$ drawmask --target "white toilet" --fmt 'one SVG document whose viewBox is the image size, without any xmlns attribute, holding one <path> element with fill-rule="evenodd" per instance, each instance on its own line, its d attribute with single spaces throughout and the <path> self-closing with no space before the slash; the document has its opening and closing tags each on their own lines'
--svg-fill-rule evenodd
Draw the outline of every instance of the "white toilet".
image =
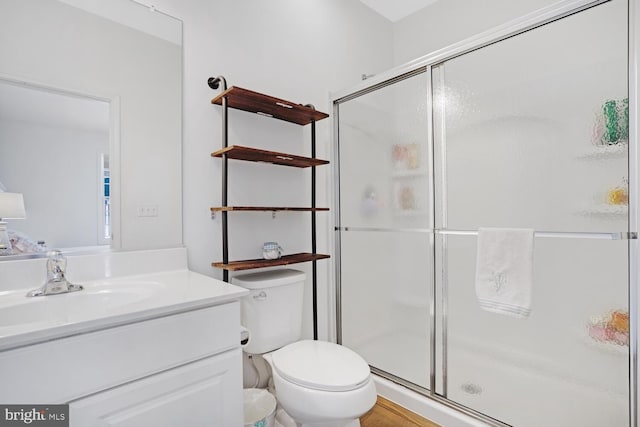
<svg viewBox="0 0 640 427">
<path fill-rule="evenodd" d="M 303 292 L 306 275 L 301 270 L 283 269 L 235 276 L 232 283 L 250 290 L 250 294 L 241 300 L 242 323 L 250 332 L 250 340 L 244 348 L 245 353 L 262 355 L 271 366 L 277 401 L 290 417 L 301 427 L 341 427 L 359 425 L 356 420 L 373 407 L 377 397 L 375 387 L 368 364 L 358 355 L 348 348 L 329 342 L 306 340 L 300 341 L 302 320 Z"/>
</svg>

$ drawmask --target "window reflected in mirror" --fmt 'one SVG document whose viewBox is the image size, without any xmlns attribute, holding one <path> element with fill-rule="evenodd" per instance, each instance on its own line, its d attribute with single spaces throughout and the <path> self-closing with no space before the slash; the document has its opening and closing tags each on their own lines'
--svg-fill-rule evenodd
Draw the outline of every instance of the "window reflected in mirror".
<svg viewBox="0 0 640 427">
<path fill-rule="evenodd" d="M 105 153 L 102 153 L 101 158 L 101 176 L 102 180 L 101 195 L 101 213 L 100 224 L 102 228 L 101 239 L 101 244 L 109 244 L 112 238 L 111 225 L 111 214 L 110 191 L 110 178 L 109 159 L 109 155 Z"/>
</svg>

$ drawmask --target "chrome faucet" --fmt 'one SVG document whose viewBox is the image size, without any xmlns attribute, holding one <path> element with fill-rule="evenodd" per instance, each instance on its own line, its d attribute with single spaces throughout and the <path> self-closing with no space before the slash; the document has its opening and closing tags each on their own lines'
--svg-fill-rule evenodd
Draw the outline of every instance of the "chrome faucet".
<svg viewBox="0 0 640 427">
<path fill-rule="evenodd" d="M 65 276 L 66 265 L 67 261 L 60 250 L 53 250 L 47 253 L 48 258 L 47 263 L 47 280 L 43 286 L 37 289 L 28 292 L 27 297 L 44 296 L 79 291 L 83 289 L 83 285 L 76 285 L 69 282 Z"/>
</svg>

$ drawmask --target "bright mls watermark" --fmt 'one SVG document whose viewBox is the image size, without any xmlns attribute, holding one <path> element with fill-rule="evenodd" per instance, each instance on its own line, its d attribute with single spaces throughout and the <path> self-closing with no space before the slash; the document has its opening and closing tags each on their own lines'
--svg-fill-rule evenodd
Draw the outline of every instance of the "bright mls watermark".
<svg viewBox="0 0 640 427">
<path fill-rule="evenodd" d="M 55 427 L 69 427 L 69 405 L 0 405 L 0 427 L 9 426 L 20 426 Z"/>
</svg>

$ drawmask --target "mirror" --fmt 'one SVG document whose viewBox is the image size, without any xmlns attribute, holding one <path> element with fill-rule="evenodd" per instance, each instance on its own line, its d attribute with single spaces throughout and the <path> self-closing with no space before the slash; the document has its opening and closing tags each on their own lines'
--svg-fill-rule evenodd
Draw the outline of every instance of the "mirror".
<svg viewBox="0 0 640 427">
<path fill-rule="evenodd" d="M 109 151 L 109 102 L 45 89 L 29 85 L 19 85 L 0 79 L 0 190 L 22 194 L 29 212 L 25 219 L 9 221 L 9 236 L 14 254 L 38 252 L 53 248 L 93 247 L 111 244 L 111 228 Z"/>
<path fill-rule="evenodd" d="M 23 193 L 27 219 L 7 220 L 9 232 L 23 244 L 16 252 L 36 252 L 44 248 L 119 249 L 151 249 L 181 245 L 181 150 L 182 22 L 132 0 L 111 0 L 107 2 L 87 0 L 0 0 L 0 15 L 4 18 L 0 30 L 0 132 L 0 191 Z"/>
</svg>

